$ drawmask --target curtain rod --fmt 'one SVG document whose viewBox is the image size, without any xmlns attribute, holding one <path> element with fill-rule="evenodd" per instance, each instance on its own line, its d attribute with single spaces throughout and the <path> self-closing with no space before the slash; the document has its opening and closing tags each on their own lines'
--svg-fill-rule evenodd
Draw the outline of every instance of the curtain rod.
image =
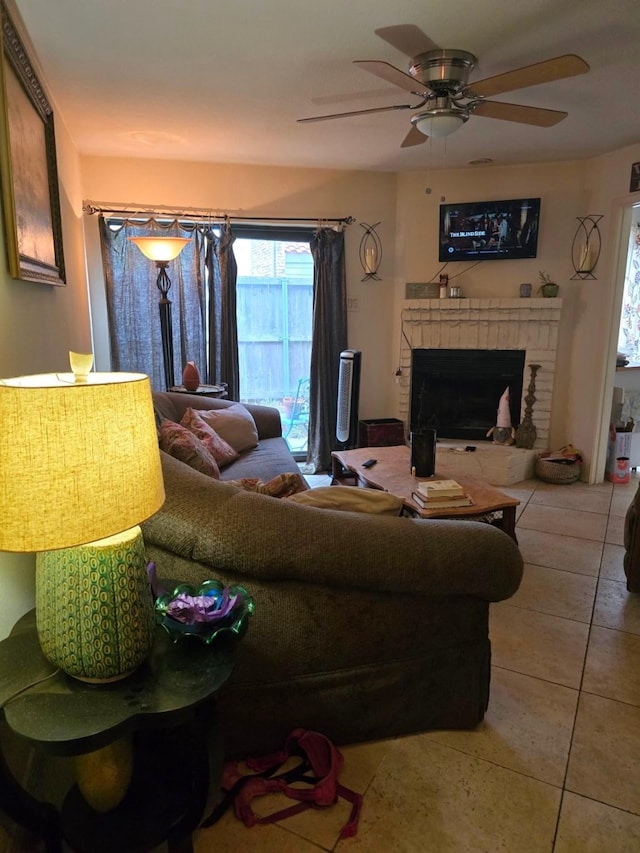
<svg viewBox="0 0 640 853">
<path fill-rule="evenodd" d="M 186 218 L 207 221 L 214 219 L 229 219 L 237 221 L 262 222 L 282 222 L 286 223 L 297 222 L 311 223 L 324 222 L 332 222 L 349 225 L 356 221 L 353 216 L 339 217 L 280 217 L 246 216 L 232 214 L 211 209 L 195 208 L 188 210 L 177 208 L 152 209 L 147 206 L 141 206 L 130 204 L 125 204 L 113 207 L 109 207 L 99 202 L 85 201 L 82 210 L 89 215 L 100 214 L 117 214 L 130 215 L 161 216 L 177 218 Z"/>
</svg>

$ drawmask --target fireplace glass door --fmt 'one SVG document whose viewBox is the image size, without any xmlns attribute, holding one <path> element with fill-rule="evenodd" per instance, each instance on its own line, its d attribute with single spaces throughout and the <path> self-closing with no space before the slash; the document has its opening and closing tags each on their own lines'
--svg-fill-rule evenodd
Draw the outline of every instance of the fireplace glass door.
<svg viewBox="0 0 640 853">
<path fill-rule="evenodd" d="M 509 405 L 512 427 L 517 428 L 520 420 L 525 350 L 489 350 L 413 349 L 412 356 L 410 424 L 412 430 L 423 428 L 435 429 L 438 438 L 461 439 L 468 443 L 492 439 L 486 435 L 497 422 L 497 412 L 500 399 L 507 388 L 509 389 Z"/>
</svg>

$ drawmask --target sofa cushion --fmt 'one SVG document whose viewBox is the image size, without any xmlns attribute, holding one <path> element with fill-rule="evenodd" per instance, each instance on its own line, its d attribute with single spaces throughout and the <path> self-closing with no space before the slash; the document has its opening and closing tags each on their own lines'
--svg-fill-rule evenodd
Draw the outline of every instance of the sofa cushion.
<svg viewBox="0 0 640 853">
<path fill-rule="evenodd" d="M 217 462 L 202 441 L 185 427 L 165 419 L 161 423 L 159 433 L 159 443 L 162 450 L 200 472 L 216 479 L 220 479 L 220 471 Z"/>
<path fill-rule="evenodd" d="M 329 486 L 320 487 L 296 494 L 291 495 L 288 500 L 305 505 L 319 508 L 353 512 L 362 512 L 395 516 L 399 516 L 403 506 L 403 500 L 387 492 L 350 486 Z"/>
<path fill-rule="evenodd" d="M 225 481 L 235 480 L 243 478 L 259 478 L 265 482 L 282 473 L 299 472 L 299 469 L 284 439 L 280 438 L 261 439 L 257 447 L 240 453 L 240 458 L 221 470 L 221 479 Z"/>
<path fill-rule="evenodd" d="M 238 459 L 239 453 L 207 423 L 198 410 L 188 407 L 185 412 L 180 423 L 198 438 L 204 444 L 221 468 Z"/>
<path fill-rule="evenodd" d="M 249 411 L 242 404 L 235 404 L 227 408 L 211 410 L 199 410 L 199 414 L 206 423 L 211 427 L 230 445 L 239 453 L 258 446 L 258 432 L 255 421 Z"/>
</svg>

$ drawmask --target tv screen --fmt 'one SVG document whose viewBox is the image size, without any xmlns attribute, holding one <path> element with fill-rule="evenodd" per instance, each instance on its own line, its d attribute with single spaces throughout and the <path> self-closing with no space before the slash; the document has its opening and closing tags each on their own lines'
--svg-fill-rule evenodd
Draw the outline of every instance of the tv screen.
<svg viewBox="0 0 640 853">
<path fill-rule="evenodd" d="M 443 262 L 535 258 L 537 253 L 537 241 L 540 207 L 540 198 L 444 204 L 440 206 L 439 260 Z"/>
</svg>

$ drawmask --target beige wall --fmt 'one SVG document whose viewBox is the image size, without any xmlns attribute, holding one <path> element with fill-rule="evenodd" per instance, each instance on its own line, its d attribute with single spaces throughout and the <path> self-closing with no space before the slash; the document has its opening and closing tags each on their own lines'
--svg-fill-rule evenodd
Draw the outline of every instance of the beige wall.
<svg viewBox="0 0 640 853">
<path fill-rule="evenodd" d="M 4 217 L 0 211 L 0 377 L 68 369 L 68 350 L 73 349 L 82 351 L 91 349 L 91 339 L 85 269 L 82 224 L 82 197 L 78 156 L 61 116 L 57 116 L 54 105 L 64 247 L 67 276 L 67 287 L 59 287 L 16 280 L 9 276 L 7 264 Z M 0 576 L 3 591 L 0 597 L 0 639 L 6 635 L 18 617 L 33 606 L 34 568 L 34 555 L 18 555 L 0 552 Z"/>
<path fill-rule="evenodd" d="M 572 399 L 572 413 L 577 426 L 594 439 L 593 460 L 598 472 L 604 468 L 608 431 L 607 414 L 610 410 L 612 389 L 614 384 L 617 341 L 629 231 L 630 207 L 640 204 L 640 193 L 629 193 L 629 187 L 632 163 L 640 161 L 640 143 L 590 161 L 588 171 L 591 212 L 605 214 L 601 223 L 602 239 L 602 251 L 597 282 L 590 283 L 584 290 L 580 310 L 580 322 L 576 324 L 572 338 L 572 363 L 576 380 L 576 390 Z M 581 405 L 578 392 L 579 388 L 591 388 L 589 406 Z M 599 427 L 592 414 L 603 411 L 604 415 Z"/>
</svg>

